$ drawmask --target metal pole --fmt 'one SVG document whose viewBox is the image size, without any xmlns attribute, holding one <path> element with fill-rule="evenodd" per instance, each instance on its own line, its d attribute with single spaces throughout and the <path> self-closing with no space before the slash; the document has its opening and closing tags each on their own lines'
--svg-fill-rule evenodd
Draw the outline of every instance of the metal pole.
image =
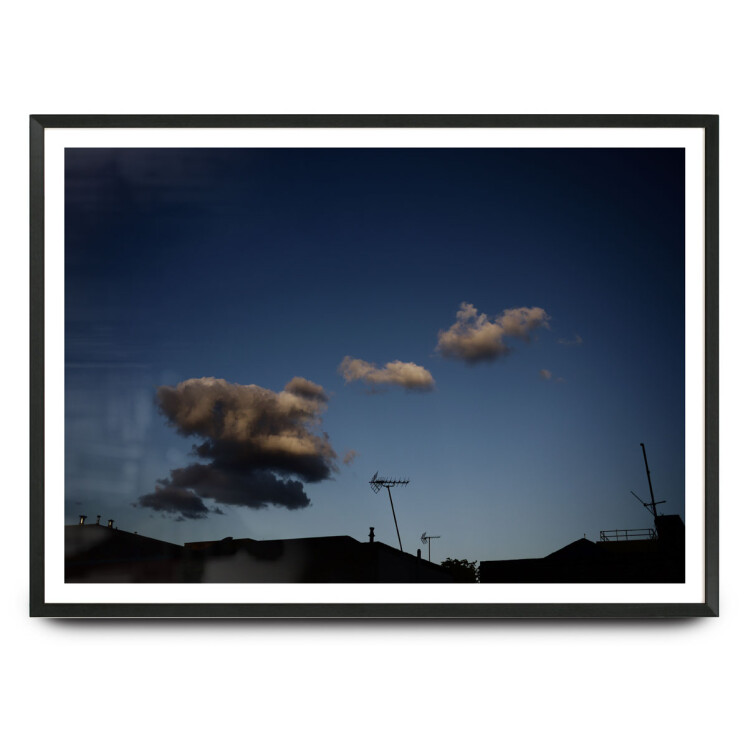
<svg viewBox="0 0 748 748">
<path fill-rule="evenodd" d="M 393 516 L 396 528 L 400 549 L 402 552 L 402 545 L 400 537 L 399 529 L 397 523 L 394 506 L 391 495 L 390 487 L 388 484 L 387 488 L 390 501 L 392 509 Z"/>
<path fill-rule="evenodd" d="M 430 563 L 430 543 L 431 537 L 428 537 L 428 546 L 429 557 L 428 559 Z"/>
<path fill-rule="evenodd" d="M 651 481 L 650 472 L 649 468 L 644 444 L 640 443 L 643 453 L 648 480 L 651 498 L 652 504 L 652 509 L 655 519 L 657 516 L 656 504 L 653 492 Z"/>
</svg>

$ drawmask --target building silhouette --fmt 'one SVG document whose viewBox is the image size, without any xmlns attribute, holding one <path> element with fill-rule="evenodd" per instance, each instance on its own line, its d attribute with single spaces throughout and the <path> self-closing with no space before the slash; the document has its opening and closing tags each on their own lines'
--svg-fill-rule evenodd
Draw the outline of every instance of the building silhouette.
<svg viewBox="0 0 748 748">
<path fill-rule="evenodd" d="M 337 536 L 259 541 L 247 538 L 186 543 L 182 546 L 97 524 L 81 524 L 65 526 L 65 582 L 195 583 L 452 583 L 452 575 L 447 569 L 421 558 L 420 549 L 416 557 L 375 540 L 371 531 L 368 542 L 362 543 L 349 536 Z"/>
<path fill-rule="evenodd" d="M 685 583 L 685 527 L 680 515 L 660 515 L 655 518 L 655 529 L 651 531 L 618 531 L 602 532 L 600 541 L 595 542 L 582 538 L 542 558 L 482 561 L 480 565 L 480 583 Z"/>
<path fill-rule="evenodd" d="M 238 539 L 233 538 L 176 544 L 117 529 L 110 520 L 106 526 L 99 523 L 87 524 L 83 515 L 78 524 L 65 526 L 65 581 L 69 583 L 449 583 L 456 581 L 449 569 L 422 559 L 420 549 L 415 556 L 374 540 L 373 527 L 366 542 L 361 542 L 348 535 L 270 540 Z M 685 526 L 679 515 L 658 515 L 653 530 L 627 530 L 603 531 L 597 543 L 583 537 L 542 558 L 488 560 L 480 562 L 480 583 L 681 583 L 685 581 Z"/>
</svg>

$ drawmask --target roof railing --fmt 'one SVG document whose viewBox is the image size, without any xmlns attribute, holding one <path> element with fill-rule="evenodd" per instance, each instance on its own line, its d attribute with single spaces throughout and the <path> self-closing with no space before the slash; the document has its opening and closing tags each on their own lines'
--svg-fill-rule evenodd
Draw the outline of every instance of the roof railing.
<svg viewBox="0 0 748 748">
<path fill-rule="evenodd" d="M 654 529 L 650 528 L 646 529 L 608 530 L 600 531 L 600 540 L 604 542 L 613 541 L 622 541 L 648 539 L 652 540 L 656 538 L 656 533 Z"/>
</svg>

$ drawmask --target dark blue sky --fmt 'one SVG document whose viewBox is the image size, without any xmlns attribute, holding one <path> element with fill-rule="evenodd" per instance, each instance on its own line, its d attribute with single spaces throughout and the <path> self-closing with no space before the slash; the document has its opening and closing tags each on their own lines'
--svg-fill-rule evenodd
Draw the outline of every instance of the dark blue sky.
<svg viewBox="0 0 748 748">
<path fill-rule="evenodd" d="M 379 540 L 397 546 L 389 502 L 366 485 L 374 472 L 410 477 L 411 485 L 393 492 L 404 549 L 415 553 L 422 531 L 442 537 L 432 543 L 432 558 L 492 559 L 544 555 L 586 534 L 595 540 L 602 529 L 649 527 L 651 518 L 628 491 L 649 497 L 639 442 L 646 442 L 655 493 L 667 513 L 684 513 L 684 151 L 674 149 L 67 149 L 66 156 L 66 522 L 98 514 L 129 530 L 176 542 L 233 537 L 273 538 L 345 534 L 364 541 L 372 524 Z M 452 329 L 463 302 L 477 311 L 454 335 L 465 347 L 438 347 L 440 332 Z M 504 310 L 535 309 L 535 322 L 515 330 Z M 346 356 L 360 361 L 358 378 L 347 382 L 339 367 Z M 411 376 L 426 369 L 434 385 L 416 388 Z M 485 343 L 477 363 L 465 352 Z M 290 385 L 297 376 L 322 388 Z M 382 369 L 395 360 L 413 367 Z M 205 419 L 192 418 L 206 402 Z"/>
</svg>

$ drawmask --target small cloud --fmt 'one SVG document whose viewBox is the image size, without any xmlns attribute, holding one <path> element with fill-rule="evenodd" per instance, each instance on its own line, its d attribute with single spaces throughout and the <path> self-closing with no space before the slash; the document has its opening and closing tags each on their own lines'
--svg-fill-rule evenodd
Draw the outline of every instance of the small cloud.
<svg viewBox="0 0 748 748">
<path fill-rule="evenodd" d="M 308 399 L 315 400 L 321 403 L 326 403 L 329 398 L 323 387 L 301 377 L 294 377 L 284 388 L 285 391 Z"/>
<path fill-rule="evenodd" d="M 350 449 L 344 455 L 342 460 L 345 465 L 351 464 L 359 455 L 359 454 L 356 450 Z"/>
<path fill-rule="evenodd" d="M 575 346 L 583 344 L 583 340 L 579 334 L 576 334 L 573 339 L 560 338 L 558 341 L 559 344 L 570 346 Z"/>
<path fill-rule="evenodd" d="M 398 360 L 388 363 L 383 368 L 378 368 L 372 363 L 346 356 L 341 363 L 338 369 L 347 383 L 360 380 L 374 387 L 381 386 L 400 386 L 407 390 L 426 392 L 434 389 L 435 382 L 430 372 L 423 367 L 411 362 L 407 363 Z"/>
<path fill-rule="evenodd" d="M 494 360 L 509 353 L 511 349 L 505 341 L 507 337 L 520 338 L 528 341 L 531 332 L 540 327 L 548 327 L 549 316 L 546 311 L 538 307 L 522 307 L 505 310 L 492 320 L 485 314 L 479 313 L 474 305 L 463 301 L 457 313 L 457 321 L 447 330 L 439 330 L 436 351 L 446 358 L 457 358 L 469 364 Z"/>
<path fill-rule="evenodd" d="M 549 370 L 545 369 L 541 369 L 540 372 L 540 377 L 545 380 L 548 381 L 552 378 L 552 374 Z"/>
</svg>

